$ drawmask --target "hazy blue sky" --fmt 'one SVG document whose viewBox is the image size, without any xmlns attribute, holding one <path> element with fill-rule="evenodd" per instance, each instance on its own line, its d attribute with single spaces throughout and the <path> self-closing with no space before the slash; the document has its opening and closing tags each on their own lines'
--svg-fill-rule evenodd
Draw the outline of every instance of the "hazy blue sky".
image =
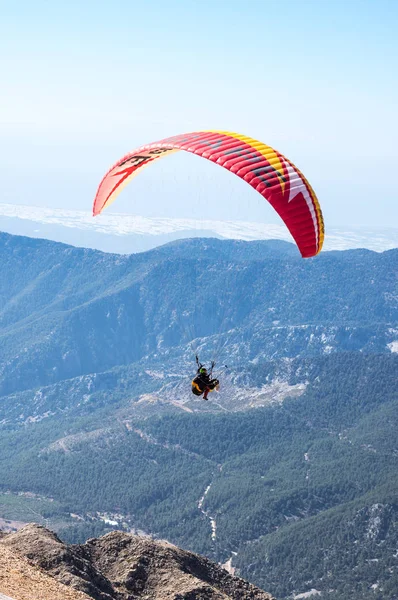
<svg viewBox="0 0 398 600">
<path fill-rule="evenodd" d="M 398 225 L 398 195 L 396 189 L 398 124 L 398 2 L 394 0 L 284 0 L 182 0 L 60 1 L 0 1 L 0 152 L 1 202 L 91 210 L 92 199 L 103 172 L 123 154 L 141 144 L 172 134 L 204 128 L 228 129 L 248 134 L 277 148 L 297 164 L 309 178 L 321 201 L 327 225 Z M 279 222 L 257 193 L 226 171 L 190 155 L 174 155 L 143 173 L 122 195 L 111 210 L 154 216 L 189 216 L 200 207 L 207 216 Z"/>
</svg>

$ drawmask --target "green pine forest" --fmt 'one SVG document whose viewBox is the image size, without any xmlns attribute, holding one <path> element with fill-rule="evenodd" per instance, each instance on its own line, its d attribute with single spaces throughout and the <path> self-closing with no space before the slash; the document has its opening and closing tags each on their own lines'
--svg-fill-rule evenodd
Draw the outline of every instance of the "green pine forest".
<svg viewBox="0 0 398 600">
<path fill-rule="evenodd" d="M 327 598 L 391 598 L 398 587 L 397 562 L 398 532 L 397 514 L 398 470 L 398 450 L 396 433 L 398 422 L 398 356 L 364 356 L 356 354 L 335 354 L 320 359 L 305 393 L 299 398 L 286 399 L 281 405 L 228 414 L 168 414 L 130 421 L 127 428 L 123 408 L 113 405 L 70 419 L 47 419 L 35 425 L 7 431 L 1 438 L 0 478 L 3 492 L 25 489 L 56 500 L 56 514 L 107 512 L 128 515 L 137 528 L 223 562 L 231 557 L 240 574 L 281 598 L 313 589 L 320 590 Z M 88 520 L 72 525 L 69 519 L 59 533 L 69 541 L 77 542 L 107 530 L 106 524 Z M 198 500 L 210 484 L 202 509 L 217 523 L 216 537 L 212 540 L 210 519 L 198 509 Z M 262 368 L 257 364 L 252 377 L 260 378 Z M 46 518 L 53 516 L 47 507 Z"/>
</svg>

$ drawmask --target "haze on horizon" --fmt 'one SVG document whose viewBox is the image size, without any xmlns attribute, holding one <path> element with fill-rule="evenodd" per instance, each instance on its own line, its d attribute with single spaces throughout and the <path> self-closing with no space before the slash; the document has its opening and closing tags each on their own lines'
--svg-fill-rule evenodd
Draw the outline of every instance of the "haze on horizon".
<svg viewBox="0 0 398 600">
<path fill-rule="evenodd" d="M 398 119 L 397 49 L 398 4 L 391 0 L 339 1 L 330 3 L 286 1 L 281 9 L 276 3 L 251 0 L 243 4 L 237 1 L 156 0 L 145 5 L 136 1 L 68 3 L 23 0 L 19 3 L 1 2 L 0 40 L 2 93 L 0 97 L 0 174 L 2 182 L 1 203 L 84 210 L 90 210 L 95 190 L 103 174 L 116 159 L 138 145 L 181 132 L 209 128 L 236 130 L 259 139 L 281 150 L 306 174 L 320 199 L 327 226 L 390 226 L 398 222 L 398 201 L 393 174 L 397 167 Z M 194 156 L 176 155 L 145 171 L 119 198 L 116 212 L 165 217 L 195 217 L 280 223 L 279 218 L 255 191 L 225 171 Z"/>
</svg>

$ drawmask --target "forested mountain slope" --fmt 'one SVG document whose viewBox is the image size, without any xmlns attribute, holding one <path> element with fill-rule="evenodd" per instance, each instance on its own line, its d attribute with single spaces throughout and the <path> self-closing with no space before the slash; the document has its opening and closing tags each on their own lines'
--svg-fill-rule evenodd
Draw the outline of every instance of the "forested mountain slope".
<svg viewBox="0 0 398 600">
<path fill-rule="evenodd" d="M 119 256 L 1 234 L 0 361 L 0 514 L 9 529 L 34 518 L 56 529 L 67 540 L 79 542 L 113 528 L 144 531 L 220 561 L 281 599 L 317 591 L 326 599 L 391 599 L 397 588 L 397 504 L 398 480 L 396 431 L 398 423 L 398 249 L 380 254 L 364 250 L 326 253 L 306 262 L 297 256 L 293 246 L 280 242 L 222 242 L 218 240 L 182 240 L 140 255 Z M 207 404 L 190 394 L 190 380 L 194 367 L 190 336 L 204 361 L 218 353 L 220 363 L 230 365 L 221 375 L 221 390 Z"/>
<path fill-rule="evenodd" d="M 191 240 L 176 242 L 143 254 L 121 256 L 70 247 L 51 242 L 0 234 L 0 396 L 135 362 L 150 354 L 159 353 L 167 354 L 172 348 L 182 355 L 192 337 L 202 339 L 202 345 L 210 349 L 224 343 L 223 361 L 233 361 L 314 355 L 324 352 L 343 351 L 389 352 L 398 345 L 398 249 L 379 254 L 364 250 L 324 253 L 315 259 L 304 261 L 294 254 L 293 246 L 283 242 L 246 242 L 210 240 Z"/>
<path fill-rule="evenodd" d="M 397 502 L 398 483 L 396 430 L 398 425 L 398 356 L 391 355 L 334 354 L 313 361 L 296 359 L 290 383 L 304 375 L 308 383 L 303 395 L 249 411 L 209 413 L 180 411 L 142 419 L 135 414 L 133 405 L 121 402 L 90 411 L 75 407 L 66 417 L 58 416 L 1 433 L 0 477 L 3 492 L 12 491 L 1 496 L 11 518 L 17 503 L 26 507 L 26 515 L 43 515 L 43 522 L 59 530 L 61 537 L 78 542 L 111 528 L 139 529 L 204 554 L 223 563 L 232 558 L 232 565 L 241 575 L 282 598 L 316 589 L 329 598 L 373 598 L 375 585 L 381 598 L 393 598 L 392 591 L 397 588 Z M 252 377 L 260 387 L 261 367 L 255 366 Z"/>
</svg>

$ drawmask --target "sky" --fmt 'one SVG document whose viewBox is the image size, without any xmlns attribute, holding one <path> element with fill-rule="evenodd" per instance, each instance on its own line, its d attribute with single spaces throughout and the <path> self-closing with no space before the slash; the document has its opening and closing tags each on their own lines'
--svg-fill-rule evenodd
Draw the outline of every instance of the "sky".
<svg viewBox="0 0 398 600">
<path fill-rule="evenodd" d="M 141 144 L 186 131 L 216 129 L 235 131 L 249 135 L 277 148 L 303 170 L 319 197 L 327 226 L 389 226 L 398 224 L 398 195 L 396 189 L 398 122 L 398 2 L 394 0 L 284 0 L 165 0 L 61 1 L 0 1 L 0 203 L 86 210 L 90 211 L 97 186 L 105 171 L 120 157 Z M 270 206 L 249 186 L 221 168 L 195 156 L 179 153 L 159 162 L 136 178 L 109 210 L 152 217 L 198 217 L 280 223 Z"/>
</svg>

